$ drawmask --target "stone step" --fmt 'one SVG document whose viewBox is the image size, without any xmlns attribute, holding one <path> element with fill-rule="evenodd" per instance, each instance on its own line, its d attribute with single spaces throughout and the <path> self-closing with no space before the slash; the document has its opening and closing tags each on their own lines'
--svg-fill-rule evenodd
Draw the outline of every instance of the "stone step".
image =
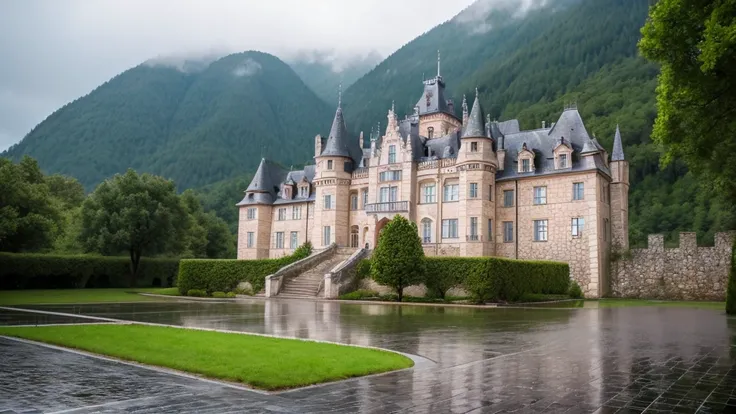
<svg viewBox="0 0 736 414">
<path fill-rule="evenodd" d="M 279 293 L 279 297 L 282 294 L 299 294 L 303 295 L 316 296 L 317 294 L 317 289 L 288 289 Z"/>
</svg>

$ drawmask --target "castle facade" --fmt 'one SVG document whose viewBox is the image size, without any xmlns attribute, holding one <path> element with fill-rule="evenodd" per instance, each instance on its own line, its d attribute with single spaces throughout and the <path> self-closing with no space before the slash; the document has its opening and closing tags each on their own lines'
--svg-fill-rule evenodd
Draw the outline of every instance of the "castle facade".
<svg viewBox="0 0 736 414">
<path fill-rule="evenodd" d="M 365 148 L 363 136 L 350 138 L 339 103 L 328 138 L 314 137 L 314 163 L 299 171 L 289 171 L 264 158 L 239 205 L 238 259 L 276 258 L 290 253 L 308 239 L 318 250 L 335 242 L 338 246 L 374 248 L 384 225 L 398 213 L 415 222 L 427 256 L 485 256 L 562 261 L 570 263 L 571 275 L 580 284 L 587 297 L 599 297 L 608 293 L 609 256 L 612 249 L 628 249 L 628 163 L 624 157 L 620 131 L 616 128 L 612 156 L 587 132 L 577 108 L 566 108 L 557 121 L 533 130 L 520 130 L 518 120 L 496 122 L 484 117 L 477 94 L 470 110 L 463 99 L 461 119 L 456 116 L 452 102 L 444 98 L 445 84 L 438 71 L 437 77 L 424 81 L 424 91 L 411 115 L 399 120 L 392 106 L 384 133 L 370 134 L 370 147 Z"/>
</svg>

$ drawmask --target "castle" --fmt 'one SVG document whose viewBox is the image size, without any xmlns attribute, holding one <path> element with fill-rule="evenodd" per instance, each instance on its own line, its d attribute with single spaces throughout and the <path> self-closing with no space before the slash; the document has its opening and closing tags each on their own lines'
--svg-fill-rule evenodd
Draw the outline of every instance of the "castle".
<svg viewBox="0 0 736 414">
<path fill-rule="evenodd" d="M 238 259 L 276 258 L 290 253 L 307 239 L 318 249 L 334 243 L 340 246 L 373 248 L 385 224 L 398 213 L 416 222 L 426 255 L 454 256 L 497 256 L 522 259 L 558 260 L 570 263 L 571 275 L 580 284 L 587 297 L 599 297 L 608 293 L 609 256 L 612 248 L 628 250 L 628 208 L 629 170 L 617 126 L 611 157 L 595 138 L 590 137 L 576 107 L 566 108 L 555 123 L 532 130 L 520 130 L 518 120 L 496 122 L 484 117 L 477 93 L 470 112 L 463 98 L 461 119 L 456 116 L 452 101 L 445 99 L 445 84 L 438 67 L 437 77 L 424 81 L 424 90 L 411 115 L 399 121 L 392 104 L 384 134 L 370 134 L 370 148 L 364 148 L 363 136 L 350 138 L 339 102 L 328 138 L 314 137 L 314 163 L 299 171 L 288 171 L 263 158 L 239 205 Z"/>
</svg>

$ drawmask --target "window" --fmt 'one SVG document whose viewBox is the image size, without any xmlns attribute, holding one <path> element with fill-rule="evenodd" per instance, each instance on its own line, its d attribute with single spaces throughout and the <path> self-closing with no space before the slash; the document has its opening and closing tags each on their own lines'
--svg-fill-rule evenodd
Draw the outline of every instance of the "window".
<svg viewBox="0 0 736 414">
<path fill-rule="evenodd" d="M 547 241 L 548 233 L 548 220 L 534 220 L 534 242 L 540 242 Z"/>
<path fill-rule="evenodd" d="M 443 201 L 447 202 L 458 201 L 459 197 L 459 184 L 446 184 L 444 187 Z"/>
<path fill-rule="evenodd" d="M 559 157 L 559 168 L 567 168 L 568 166 L 568 154 L 560 154 Z"/>
<path fill-rule="evenodd" d="M 365 207 L 368 203 L 368 191 L 367 189 L 363 189 L 362 191 L 363 197 L 363 206 L 365 209 Z"/>
<path fill-rule="evenodd" d="M 327 168 L 328 170 L 332 170 L 333 168 L 333 160 L 328 160 L 327 163 Z"/>
<path fill-rule="evenodd" d="M 434 129 L 433 127 L 429 127 L 428 130 L 428 138 L 431 139 L 433 138 L 434 133 Z"/>
<path fill-rule="evenodd" d="M 379 173 L 379 180 L 380 182 L 391 181 L 397 181 L 401 179 L 401 170 L 394 170 L 392 171 L 386 171 Z"/>
<path fill-rule="evenodd" d="M 478 152 L 478 143 L 476 142 L 471 142 L 470 145 L 470 152 Z"/>
<path fill-rule="evenodd" d="M 504 190 L 503 192 L 504 198 L 504 202 L 503 206 L 506 207 L 513 207 L 514 205 L 514 190 Z"/>
<path fill-rule="evenodd" d="M 396 146 L 394 145 L 390 145 L 389 148 L 388 159 L 388 163 L 391 164 L 396 163 Z"/>
<path fill-rule="evenodd" d="M 283 249 L 284 247 L 284 232 L 276 232 L 275 235 L 275 248 L 278 249 Z"/>
<path fill-rule="evenodd" d="M 584 183 L 580 182 L 581 183 L 573 183 L 573 200 L 583 200 L 584 198 Z"/>
<path fill-rule="evenodd" d="M 381 187 L 379 195 L 379 202 L 383 203 L 388 202 L 393 202 L 397 201 L 397 189 L 396 185 L 391 187 Z"/>
<path fill-rule="evenodd" d="M 572 218 L 571 231 L 571 235 L 574 237 L 578 237 L 582 236 L 583 231 L 584 227 L 584 218 Z"/>
<path fill-rule="evenodd" d="M 247 232 L 247 248 L 252 248 L 254 245 L 254 232 Z"/>
<path fill-rule="evenodd" d="M 323 246 L 329 246 L 331 243 L 331 227 L 329 226 L 325 226 L 323 227 L 323 231 L 322 242 Z"/>
<path fill-rule="evenodd" d="M 470 217 L 470 223 L 469 240 L 473 241 L 477 241 L 479 239 L 478 234 L 478 218 L 476 217 Z"/>
<path fill-rule="evenodd" d="M 531 164 L 530 159 L 522 159 L 522 172 L 531 172 Z"/>
<path fill-rule="evenodd" d="M 423 243 L 431 243 L 432 241 L 432 220 L 427 218 L 426 218 L 421 221 L 422 228 L 422 239 Z"/>
<path fill-rule="evenodd" d="M 506 243 L 513 242 L 514 240 L 513 227 L 513 222 L 503 222 L 503 241 Z"/>
<path fill-rule="evenodd" d="M 351 209 L 353 210 L 357 210 L 358 208 L 358 196 L 357 194 L 353 194 L 352 196 L 351 194 Z"/>
<path fill-rule="evenodd" d="M 307 198 L 309 195 L 309 187 L 307 186 L 303 186 L 299 187 L 299 197 L 302 197 Z"/>
<path fill-rule="evenodd" d="M 290 234 L 290 249 L 296 249 L 298 246 L 298 232 L 292 231 Z"/>
<path fill-rule="evenodd" d="M 542 205 L 547 203 L 547 199 L 546 186 L 541 186 L 539 187 L 534 187 L 534 198 L 533 203 L 536 205 Z"/>
<path fill-rule="evenodd" d="M 469 198 L 477 198 L 478 194 L 478 184 L 476 183 L 470 183 L 469 186 Z"/>
<path fill-rule="evenodd" d="M 323 208 L 326 210 L 332 209 L 332 199 L 331 195 L 324 195 L 323 198 Z"/>
<path fill-rule="evenodd" d="M 294 206 L 292 210 L 292 219 L 295 220 L 300 220 L 301 218 L 301 207 L 297 206 Z"/>
<path fill-rule="evenodd" d="M 248 208 L 247 211 L 247 218 L 248 220 L 252 220 L 256 219 L 256 215 L 257 209 L 255 208 Z"/>
<path fill-rule="evenodd" d="M 446 219 L 442 221 L 442 239 L 451 238 L 458 238 L 458 234 L 457 230 L 458 224 L 458 219 Z"/>
<path fill-rule="evenodd" d="M 487 241 L 493 241 L 493 231 L 494 231 L 493 227 L 493 223 L 492 219 L 488 219 L 487 228 Z"/>
<path fill-rule="evenodd" d="M 278 221 L 282 221 L 286 219 L 286 208 L 279 208 L 278 211 Z"/>
<path fill-rule="evenodd" d="M 494 186 L 490 185 L 488 187 L 488 201 L 493 201 L 493 187 Z"/>
<path fill-rule="evenodd" d="M 287 199 L 291 199 L 291 188 L 286 186 L 284 186 L 283 191 L 283 197 L 281 198 Z"/>
<path fill-rule="evenodd" d="M 436 187 L 434 183 L 430 184 L 426 184 L 422 186 L 422 197 L 423 203 L 435 203 L 436 201 L 436 197 L 435 193 Z"/>
</svg>

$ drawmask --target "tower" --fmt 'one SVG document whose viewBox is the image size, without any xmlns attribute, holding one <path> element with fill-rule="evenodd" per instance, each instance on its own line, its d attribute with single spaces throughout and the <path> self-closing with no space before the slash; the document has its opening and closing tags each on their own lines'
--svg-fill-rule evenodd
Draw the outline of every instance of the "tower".
<svg viewBox="0 0 736 414">
<path fill-rule="evenodd" d="M 271 237 L 272 213 L 271 205 L 277 197 L 272 177 L 278 174 L 279 167 L 266 160 L 262 159 L 256 172 L 251 182 L 246 190 L 244 199 L 238 204 L 239 210 L 239 222 L 237 254 L 237 259 L 258 259 L 269 258 L 269 254 Z"/>
<path fill-rule="evenodd" d="M 611 223 L 612 249 L 620 251 L 628 250 L 629 246 L 628 229 L 629 231 L 628 218 L 629 167 L 629 163 L 625 159 L 619 126 L 617 125 L 615 134 L 610 166 L 612 179 L 610 193 Z"/>
<path fill-rule="evenodd" d="M 476 88 L 476 96 L 466 125 L 461 136 L 461 141 L 457 159 L 457 169 L 459 173 L 459 184 L 458 227 L 465 230 L 466 240 L 461 240 L 461 256 L 480 256 L 493 255 L 495 251 L 492 237 L 494 233 L 495 219 L 495 200 L 493 195 L 495 180 L 495 174 L 498 164 L 493 148 L 493 139 L 486 134 L 484 119 Z"/>
</svg>

